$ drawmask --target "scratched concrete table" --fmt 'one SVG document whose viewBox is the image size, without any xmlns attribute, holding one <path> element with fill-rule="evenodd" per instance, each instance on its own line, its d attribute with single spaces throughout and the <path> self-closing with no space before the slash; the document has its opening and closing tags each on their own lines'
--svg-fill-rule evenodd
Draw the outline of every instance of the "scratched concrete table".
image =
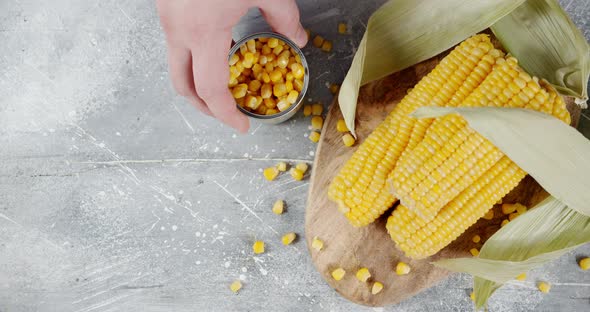
<svg viewBox="0 0 590 312">
<path fill-rule="evenodd" d="M 281 177 L 271 184 L 263 180 L 260 170 L 281 160 L 312 162 L 315 146 L 307 138 L 309 120 L 300 116 L 280 126 L 253 125 L 249 134 L 242 137 L 211 119 L 202 116 L 173 93 L 168 79 L 164 42 L 152 1 L 82 1 L 67 0 L 49 1 L 1 1 L 0 15 L 0 311 L 279 311 L 372 311 L 342 299 L 315 272 L 302 239 L 287 249 L 279 244 L 280 234 L 290 231 L 303 233 L 303 219 L 308 183 Z M 313 48 L 304 49 L 312 68 L 312 81 L 308 101 L 332 102 L 326 84 L 342 80 L 370 15 L 382 1 L 300 1 L 305 26 L 334 40 L 334 51 L 327 55 Z M 577 271 L 573 257 L 590 253 L 589 245 L 533 272 L 525 286 L 509 284 L 498 291 L 489 304 L 493 311 L 588 311 L 590 307 L 590 274 Z M 472 285 L 470 276 L 458 274 L 402 304 L 374 311 L 469 311 L 472 306 L 468 296 Z M 590 7 L 587 0 L 567 0 L 562 3 L 589 39 L 590 35 Z M 236 30 L 236 37 L 265 26 L 253 11 Z M 280 197 L 288 201 L 287 213 L 279 217 L 270 212 L 271 202 Z M 540 278 L 554 283 L 551 293 L 541 296 L 532 283 Z M 253 258 L 250 245 L 256 238 L 267 242 L 267 253 Z M 244 287 L 238 296 L 231 293 L 227 287 L 234 279 L 243 279 Z M 336 25 L 343 20 L 352 27 L 352 35 L 337 36 Z M 581 128 L 589 135 L 588 116 L 584 116 Z"/>
</svg>

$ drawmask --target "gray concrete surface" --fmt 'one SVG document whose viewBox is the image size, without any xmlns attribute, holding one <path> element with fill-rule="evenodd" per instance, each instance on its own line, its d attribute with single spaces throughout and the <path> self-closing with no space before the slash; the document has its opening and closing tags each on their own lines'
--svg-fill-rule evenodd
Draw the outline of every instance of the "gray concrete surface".
<svg viewBox="0 0 590 312">
<path fill-rule="evenodd" d="M 282 159 L 312 161 L 315 147 L 306 137 L 309 121 L 300 116 L 280 126 L 254 125 L 248 135 L 240 136 L 213 120 L 202 116 L 173 93 L 168 78 L 164 43 L 153 1 L 33 1 L 0 1 L 0 311 L 465 311 L 473 309 L 468 297 L 472 281 L 469 276 L 459 274 L 399 305 L 380 309 L 366 308 L 347 302 L 328 286 L 314 270 L 302 239 L 287 249 L 279 244 L 280 235 L 290 230 L 302 234 L 308 181 L 296 182 L 282 175 L 274 184 L 263 181 L 260 170 Z M 326 55 L 313 48 L 305 49 L 313 71 L 309 101 L 321 101 L 327 106 L 332 99 L 325 84 L 342 80 L 370 13 L 379 6 L 379 0 L 363 1 L 300 1 L 304 25 L 334 40 L 334 53 Z M 525 286 L 512 284 L 501 288 L 490 301 L 490 311 L 590 311 L 590 273 L 580 273 L 575 264 L 575 256 L 590 255 L 590 246 L 585 246 L 532 273 Z M 590 38 L 590 7 L 587 0 L 569 0 L 562 3 L 586 37 Z M 236 36 L 264 26 L 252 13 L 236 31 Z M 270 212 L 271 203 L 280 196 L 288 202 L 287 214 L 277 217 Z M 250 249 L 254 238 L 267 241 L 267 253 L 253 258 Z M 550 294 L 542 295 L 533 287 L 536 280 L 548 280 L 554 285 Z M 353 34 L 341 37 L 335 34 L 338 21 L 347 21 Z M 245 286 L 238 296 L 231 293 L 227 285 L 241 277 Z M 589 135 L 588 113 L 581 128 Z"/>
</svg>

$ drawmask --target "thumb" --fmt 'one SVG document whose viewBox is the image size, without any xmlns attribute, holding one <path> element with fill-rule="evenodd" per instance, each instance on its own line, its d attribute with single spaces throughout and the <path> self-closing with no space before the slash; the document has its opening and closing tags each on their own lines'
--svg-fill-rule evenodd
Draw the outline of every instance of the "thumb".
<svg viewBox="0 0 590 312">
<path fill-rule="evenodd" d="M 299 19 L 300 16 L 298 7 L 294 0 L 260 0 L 258 5 L 264 17 L 273 29 L 275 31 L 282 34 L 292 40 L 300 47 L 304 47 L 308 40 L 307 35 Z"/>
</svg>

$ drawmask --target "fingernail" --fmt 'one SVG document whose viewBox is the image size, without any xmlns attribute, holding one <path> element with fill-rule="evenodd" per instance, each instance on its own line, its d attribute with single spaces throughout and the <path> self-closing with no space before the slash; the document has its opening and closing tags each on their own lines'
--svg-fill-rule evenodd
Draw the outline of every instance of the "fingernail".
<svg viewBox="0 0 590 312">
<path fill-rule="evenodd" d="M 295 40 L 299 47 L 303 48 L 306 44 L 308 39 L 307 37 L 307 34 L 301 25 L 298 28 Z"/>
</svg>

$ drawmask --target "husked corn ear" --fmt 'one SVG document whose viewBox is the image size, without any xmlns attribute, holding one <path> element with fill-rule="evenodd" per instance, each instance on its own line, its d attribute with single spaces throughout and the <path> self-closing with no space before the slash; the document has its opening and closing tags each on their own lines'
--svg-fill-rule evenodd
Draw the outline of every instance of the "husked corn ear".
<svg viewBox="0 0 590 312">
<path fill-rule="evenodd" d="M 349 133 L 348 133 L 342 136 L 342 138 L 343 142 L 345 146 L 350 147 L 354 145 L 355 141 L 354 137 Z"/>
<path fill-rule="evenodd" d="M 527 275 L 526 273 L 522 273 L 516 276 L 516 278 L 517 280 L 522 281 L 526 280 Z"/>
<path fill-rule="evenodd" d="M 374 282 L 373 287 L 372 285 L 371 293 L 374 295 L 379 294 L 377 293 L 381 292 L 384 287 L 382 283 L 378 282 Z"/>
<path fill-rule="evenodd" d="M 337 268 L 331 272 L 331 274 L 334 279 L 334 280 L 339 281 L 345 276 L 346 272 L 345 270 L 341 268 Z"/>
<path fill-rule="evenodd" d="M 242 284 L 240 280 L 235 280 L 230 286 L 230 290 L 234 293 L 236 293 L 242 288 Z"/>
<path fill-rule="evenodd" d="M 425 221 L 414 212 L 403 205 L 399 205 L 388 219 L 386 227 L 391 237 L 408 257 L 416 259 L 421 259 L 432 255 L 436 253 L 458 237 L 469 227 L 485 214 L 498 200 L 503 197 L 519 183 L 526 173 L 504 155 L 497 165 L 491 168 L 482 175 L 476 181 L 443 207 L 431 221 Z"/>
<path fill-rule="evenodd" d="M 551 285 L 549 283 L 545 282 L 539 282 L 537 285 L 538 289 L 543 293 L 548 293 L 550 291 L 551 287 Z"/>
<path fill-rule="evenodd" d="M 312 248 L 316 249 L 317 251 L 321 251 L 323 248 L 324 244 L 322 240 L 321 240 L 316 236 L 315 236 L 312 241 Z"/>
<path fill-rule="evenodd" d="M 394 168 L 400 156 L 408 144 L 416 119 L 407 115 L 419 107 L 429 105 L 444 106 L 452 100 L 459 102 L 476 88 L 489 72 L 497 59 L 502 57 L 504 53 L 494 49 L 487 35 L 477 35 L 466 40 L 457 47 L 430 73 L 421 80 L 402 100 L 387 117 L 362 143 L 331 183 L 328 192 L 329 198 L 338 204 L 339 210 L 344 213 L 353 226 L 364 226 L 372 222 L 393 205 L 397 199 L 385 190 L 388 177 Z"/>
<path fill-rule="evenodd" d="M 403 262 L 398 262 L 396 266 L 396 270 L 395 270 L 397 275 L 405 275 L 410 273 L 411 269 L 409 265 Z"/>
<path fill-rule="evenodd" d="M 278 215 L 282 214 L 284 211 L 284 201 L 279 199 L 274 203 L 272 208 L 272 212 Z"/>
<path fill-rule="evenodd" d="M 356 276 L 357 279 L 362 282 L 365 282 L 372 276 L 367 268 L 362 268 L 357 271 Z"/>
<path fill-rule="evenodd" d="M 349 132 L 349 129 L 348 129 L 344 120 L 345 119 L 339 119 L 337 122 L 336 128 L 338 132 Z"/>
<path fill-rule="evenodd" d="M 264 253 L 265 249 L 265 243 L 262 241 L 255 241 L 252 247 L 253 251 L 255 254 L 259 254 Z"/>
<path fill-rule="evenodd" d="M 292 232 L 286 234 L 282 237 L 282 241 L 283 245 L 289 245 L 295 240 L 297 236 L 296 233 Z"/>
<path fill-rule="evenodd" d="M 317 143 L 320 139 L 320 133 L 319 133 L 316 131 L 312 131 L 309 136 L 309 138 L 312 142 Z"/>
</svg>

